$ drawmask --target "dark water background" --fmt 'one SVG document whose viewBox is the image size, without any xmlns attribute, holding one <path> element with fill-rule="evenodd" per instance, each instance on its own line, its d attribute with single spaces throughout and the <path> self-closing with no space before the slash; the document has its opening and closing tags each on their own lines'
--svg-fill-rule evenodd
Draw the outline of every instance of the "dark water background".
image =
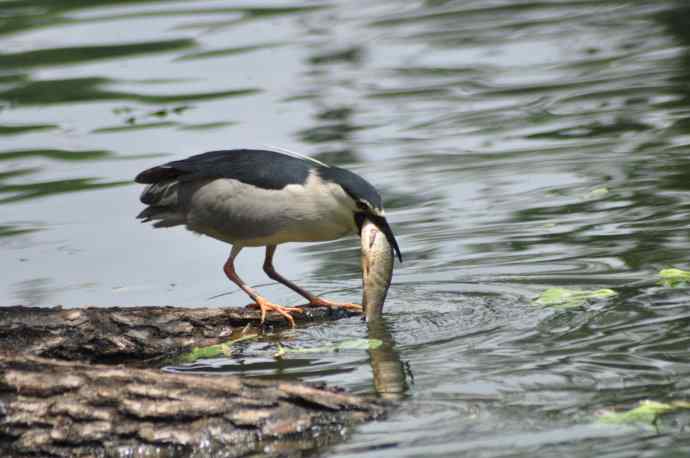
<svg viewBox="0 0 690 458">
<path fill-rule="evenodd" d="M 280 145 L 362 173 L 381 190 L 407 261 L 396 268 L 384 329 L 373 330 L 385 343 L 383 349 L 297 354 L 275 361 L 273 341 L 249 342 L 240 360 L 220 359 L 193 366 L 196 371 L 292 377 L 338 384 L 359 393 L 396 392 L 402 407 L 387 420 L 360 427 L 343 443 L 320 453 L 330 456 L 605 457 L 678 457 L 690 454 L 690 438 L 680 422 L 665 430 L 596 425 L 591 416 L 601 408 L 647 399 L 666 400 L 690 398 L 690 292 L 657 286 L 656 272 L 665 267 L 689 268 L 690 232 L 690 3 L 684 1 L 542 0 L 410 1 L 406 0 L 309 2 L 2 0 L 0 8 L 0 304 L 77 305 L 243 305 L 248 301 L 224 278 L 221 268 L 230 248 L 180 229 L 154 230 L 133 220 L 140 207 L 133 175 L 152 164 L 207 150 L 248 145 Z M 311 246 L 289 245 L 278 250 L 277 266 L 287 276 L 339 300 L 358 300 L 360 284 L 357 240 L 351 239 Z M 366 337 L 366 327 L 356 318 L 283 333 L 282 344 L 302 348 Z M 530 300 L 546 288 L 614 289 L 618 296 L 563 311 L 535 307 Z M 298 303 L 294 294 L 267 281 L 261 270 L 262 249 L 245 250 L 239 258 L 239 272 L 275 302 Z"/>
</svg>

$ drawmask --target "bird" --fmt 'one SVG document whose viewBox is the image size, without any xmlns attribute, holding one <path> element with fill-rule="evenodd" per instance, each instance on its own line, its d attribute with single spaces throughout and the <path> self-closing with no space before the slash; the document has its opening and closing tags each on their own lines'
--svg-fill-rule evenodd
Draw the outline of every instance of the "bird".
<svg viewBox="0 0 690 458">
<path fill-rule="evenodd" d="M 272 263 L 278 245 L 290 242 L 316 242 L 333 240 L 360 233 L 365 220 L 371 221 L 385 236 L 402 263 L 402 255 L 394 234 L 386 218 L 380 194 L 366 179 L 355 173 L 288 150 L 276 148 L 244 148 L 206 152 L 146 169 L 136 176 L 135 182 L 146 185 L 139 199 L 147 207 L 136 216 L 144 222 L 152 222 L 156 229 L 183 225 L 192 232 L 212 237 L 232 246 L 223 270 L 228 279 L 248 295 L 260 310 L 262 324 L 268 311 L 283 315 L 291 327 L 295 325 L 292 313 L 303 312 L 302 308 L 284 306 L 271 302 L 242 280 L 235 269 L 235 260 L 244 247 L 266 247 L 263 269 L 269 278 L 286 286 L 307 300 L 306 306 L 322 306 L 362 311 L 362 305 L 350 303 L 338 303 L 313 294 L 279 274 Z"/>
</svg>

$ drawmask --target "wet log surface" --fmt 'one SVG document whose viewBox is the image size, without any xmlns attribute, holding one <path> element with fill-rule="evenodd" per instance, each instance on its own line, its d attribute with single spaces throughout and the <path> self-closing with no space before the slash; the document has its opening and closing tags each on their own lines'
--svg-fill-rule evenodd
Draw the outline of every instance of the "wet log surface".
<svg viewBox="0 0 690 458">
<path fill-rule="evenodd" d="M 0 352 L 20 352 L 36 356 L 83 362 L 142 364 L 150 367 L 156 359 L 169 358 L 197 347 L 203 347 L 224 342 L 234 333 L 248 325 L 270 331 L 289 327 L 286 320 L 278 314 L 269 314 L 264 324 L 260 325 L 260 315 L 257 310 L 248 308 L 188 308 L 166 307 L 97 307 L 68 309 L 14 306 L 0 308 Z M 317 307 L 293 314 L 298 327 L 310 323 L 352 316 L 351 312 Z"/>
<path fill-rule="evenodd" d="M 262 380 L 228 375 L 212 376 L 170 373 L 150 368 L 192 349 L 226 342 L 247 329 L 269 331 L 287 328 L 287 322 L 281 316 L 270 314 L 262 326 L 258 310 L 160 307 L 64 308 L 0 307 L 0 456 L 126 456 L 130 457 L 225 456 L 298 456 L 342 439 L 352 425 L 382 416 L 387 408 L 382 402 L 348 394 L 336 389 L 293 382 Z M 354 314 L 325 308 L 310 308 L 294 316 L 298 326 L 346 317 Z"/>
<path fill-rule="evenodd" d="M 166 373 L 157 370 L 87 364 L 53 360 L 13 353 L 0 353 L 0 456 L 112 456 L 147 457 L 202 456 L 299 456 L 305 451 L 340 440 L 351 425 L 384 415 L 383 403 L 328 389 L 290 382 L 249 379 L 232 376 L 214 377 Z"/>
</svg>

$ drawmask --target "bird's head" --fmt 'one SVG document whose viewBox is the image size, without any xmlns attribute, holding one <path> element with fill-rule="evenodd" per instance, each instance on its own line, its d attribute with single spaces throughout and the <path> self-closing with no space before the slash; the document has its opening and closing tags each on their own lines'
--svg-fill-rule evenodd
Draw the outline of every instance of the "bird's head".
<svg viewBox="0 0 690 458">
<path fill-rule="evenodd" d="M 329 167 L 325 173 L 330 181 L 340 186 L 344 192 L 342 201 L 352 212 L 361 241 L 361 258 L 363 278 L 363 303 L 366 319 L 371 320 L 379 317 L 391 282 L 395 252 L 402 263 L 402 258 L 399 247 L 392 230 L 385 217 L 381 197 L 373 186 L 358 175 L 343 169 Z"/>
<path fill-rule="evenodd" d="M 369 220 L 378 227 L 380 231 L 384 234 L 390 245 L 394 249 L 398 258 L 402 263 L 402 258 L 398 243 L 389 224 L 385 216 L 381 197 L 374 187 L 362 177 L 347 170 L 335 167 L 328 167 L 321 171 L 321 176 L 340 186 L 348 198 L 345 199 L 346 203 L 353 213 L 353 217 L 357 226 L 360 237 L 365 220 Z"/>
</svg>

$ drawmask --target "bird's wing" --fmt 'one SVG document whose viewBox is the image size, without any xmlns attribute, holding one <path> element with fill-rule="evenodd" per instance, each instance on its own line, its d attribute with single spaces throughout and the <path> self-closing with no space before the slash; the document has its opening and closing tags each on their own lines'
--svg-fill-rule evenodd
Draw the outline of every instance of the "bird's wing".
<svg viewBox="0 0 690 458">
<path fill-rule="evenodd" d="M 139 183 L 150 184 L 174 180 L 181 181 L 215 178 L 230 178 L 265 189 L 281 189 L 290 184 L 301 184 L 306 181 L 311 170 L 316 167 L 322 167 L 318 161 L 306 159 L 276 151 L 253 149 L 238 149 L 207 152 L 184 159 L 167 163 L 141 172 L 134 180 Z"/>
</svg>

